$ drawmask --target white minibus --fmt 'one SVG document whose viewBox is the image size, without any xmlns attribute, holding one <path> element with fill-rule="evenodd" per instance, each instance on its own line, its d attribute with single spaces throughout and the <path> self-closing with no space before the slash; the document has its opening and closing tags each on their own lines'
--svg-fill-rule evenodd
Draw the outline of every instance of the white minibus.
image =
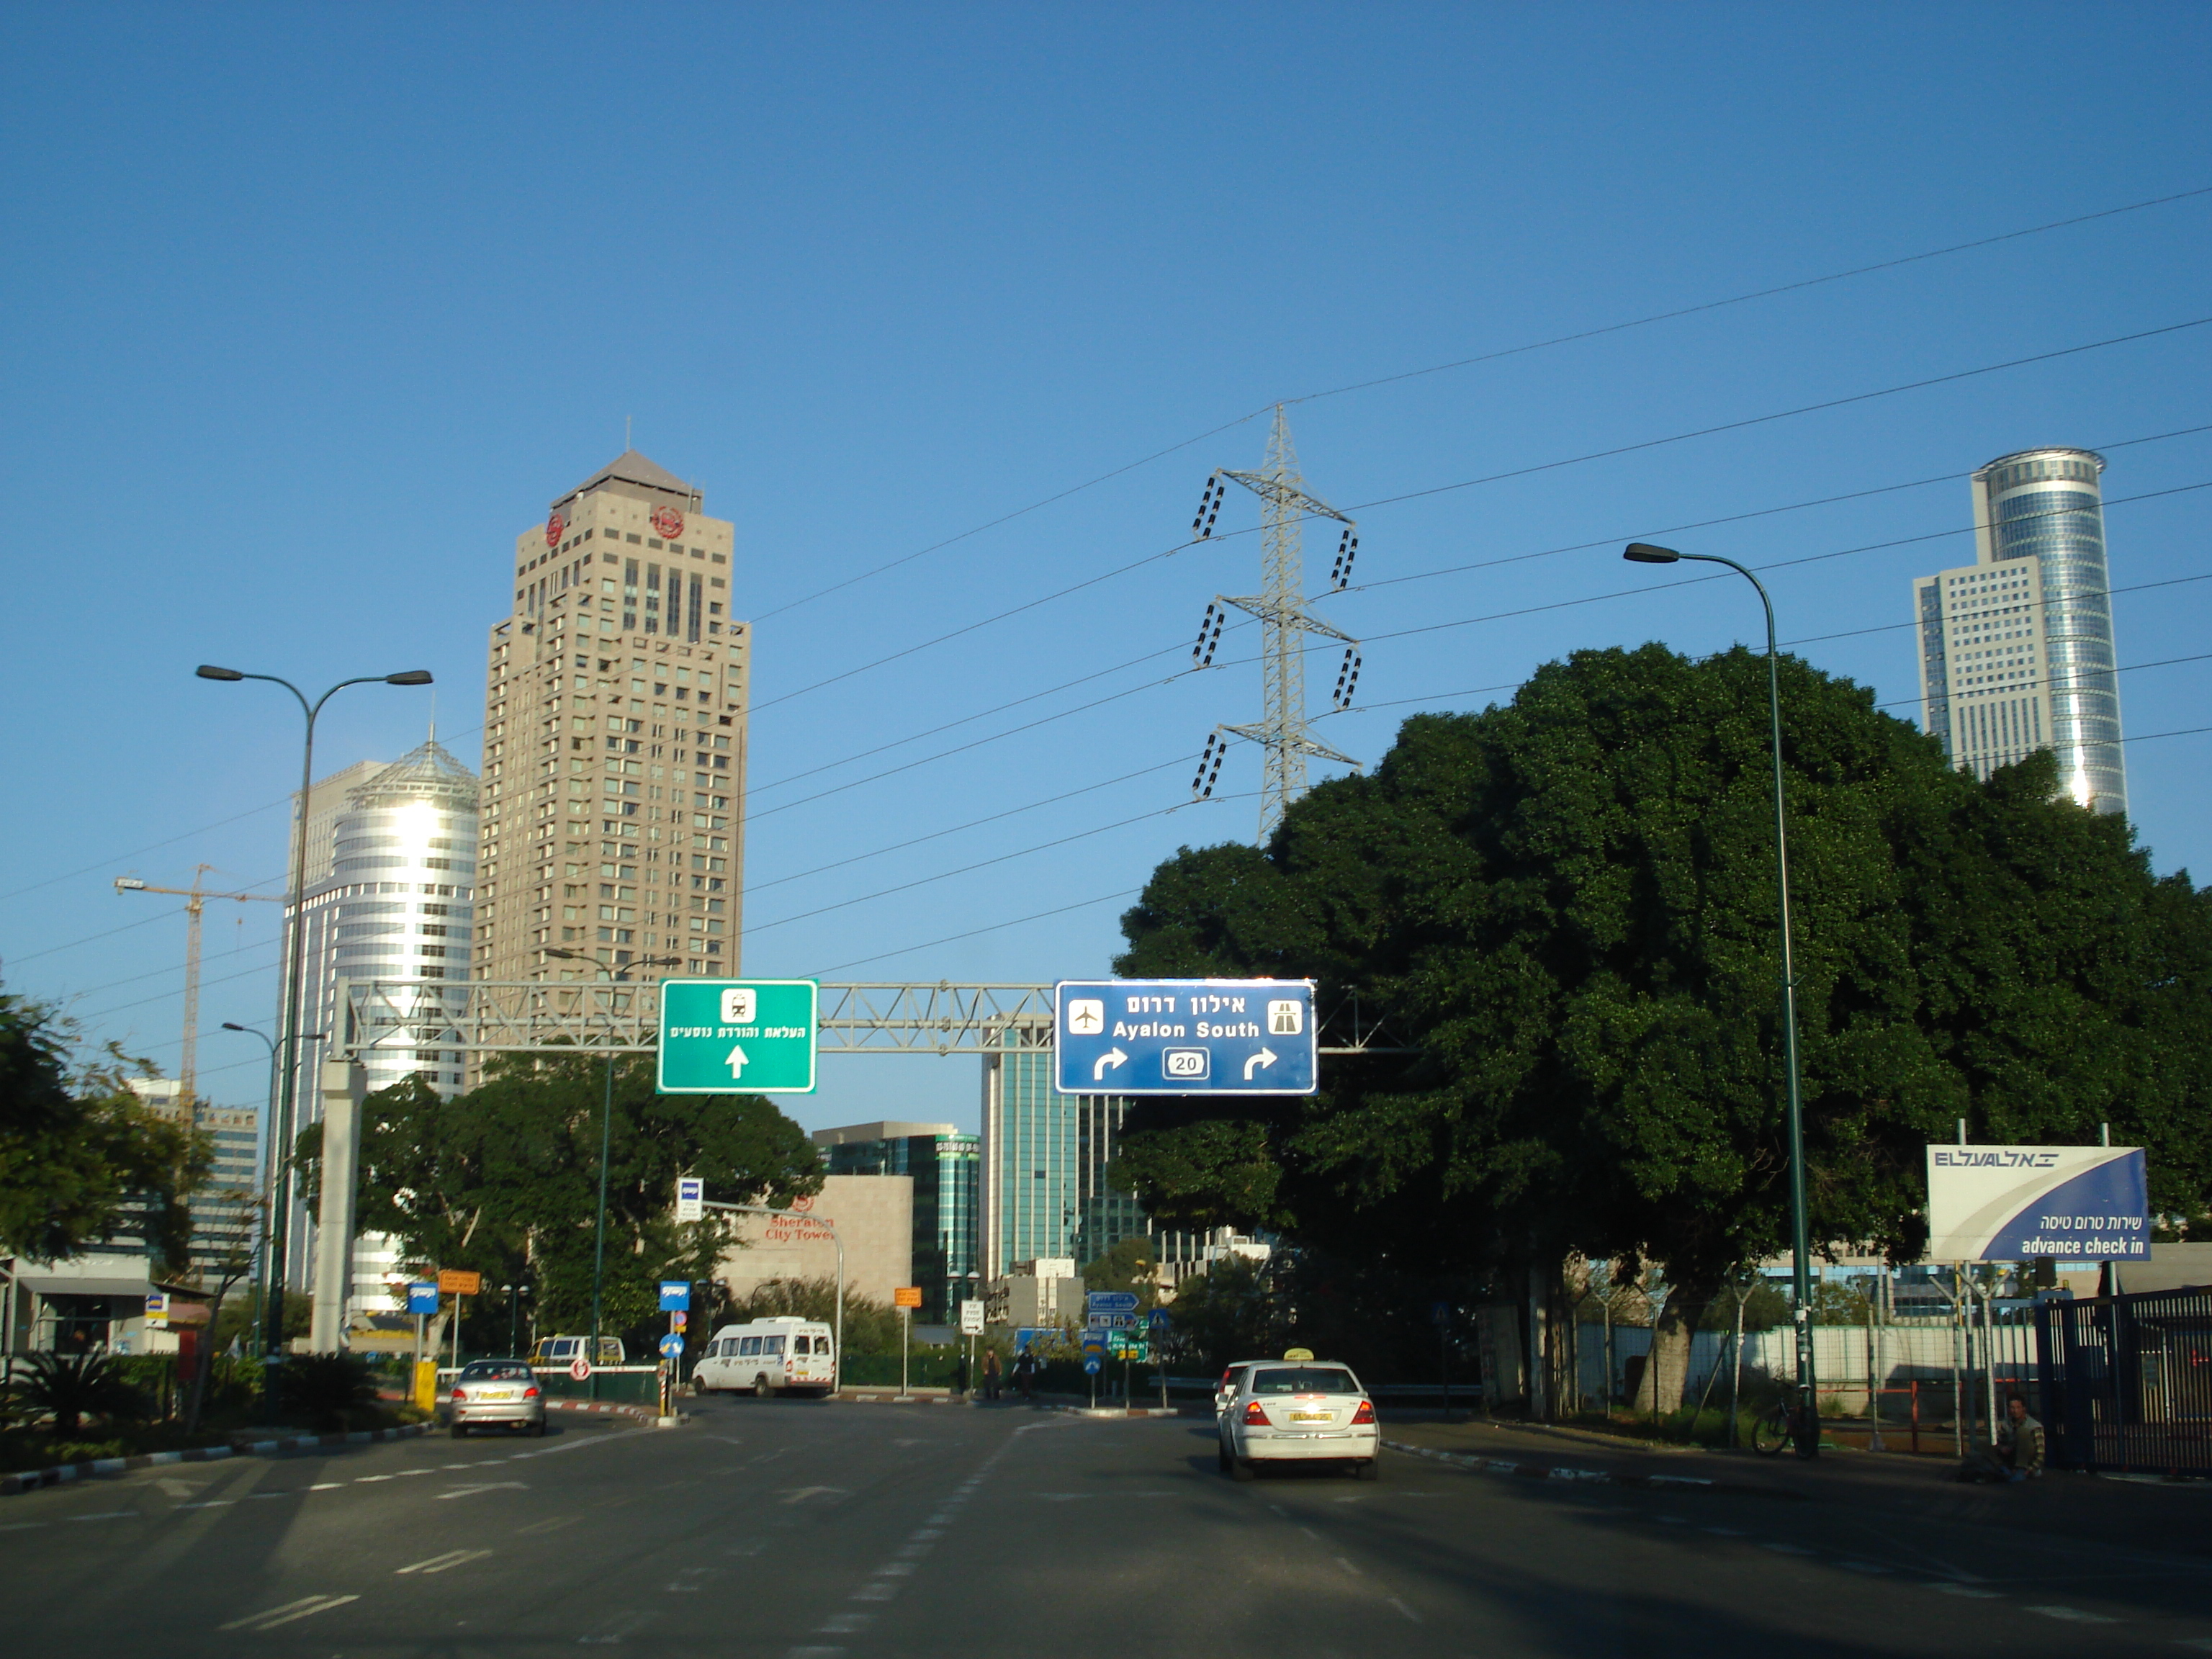
<svg viewBox="0 0 2212 1659">
<path fill-rule="evenodd" d="M 691 1385 L 698 1394 L 748 1389 L 761 1398 L 786 1390 L 807 1390 L 826 1395 L 834 1388 L 836 1372 L 833 1340 L 830 1325 L 794 1316 L 777 1316 L 719 1328 L 695 1364 Z"/>
</svg>

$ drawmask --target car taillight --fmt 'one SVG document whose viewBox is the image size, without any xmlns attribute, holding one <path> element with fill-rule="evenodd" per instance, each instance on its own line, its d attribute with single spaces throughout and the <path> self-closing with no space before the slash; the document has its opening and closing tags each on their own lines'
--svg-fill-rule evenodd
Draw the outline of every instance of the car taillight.
<svg viewBox="0 0 2212 1659">
<path fill-rule="evenodd" d="M 1357 1407 L 1351 1420 L 1353 1425 L 1370 1425 L 1376 1422 L 1376 1415 L 1371 1401 L 1364 1399 Z"/>
<path fill-rule="evenodd" d="M 1255 1401 L 1248 1404 L 1243 1413 L 1242 1420 L 1245 1425 L 1269 1426 L 1269 1421 L 1260 1403 Z"/>
<path fill-rule="evenodd" d="M 536 1397 L 540 1394 L 538 1386 L 532 1385 L 524 1389 L 523 1398 L 530 1398 Z"/>
<path fill-rule="evenodd" d="M 466 1395 L 464 1389 L 457 1386 L 453 1389 L 451 1396 L 452 1401 L 459 1402 L 465 1401 Z"/>
</svg>

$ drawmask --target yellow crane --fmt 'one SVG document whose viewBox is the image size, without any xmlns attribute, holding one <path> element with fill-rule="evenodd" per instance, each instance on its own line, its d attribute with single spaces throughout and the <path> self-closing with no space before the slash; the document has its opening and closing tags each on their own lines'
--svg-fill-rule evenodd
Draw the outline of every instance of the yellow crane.
<svg viewBox="0 0 2212 1659">
<path fill-rule="evenodd" d="M 283 896 L 243 892 L 217 892 L 204 890 L 204 878 L 215 866 L 201 864 L 197 866 L 193 885 L 186 890 L 153 885 L 135 878 L 124 877 L 113 878 L 118 893 L 138 891 L 185 896 L 188 920 L 182 1044 L 179 1069 L 182 1109 L 188 1122 L 196 1107 L 196 1059 L 202 926 L 204 901 L 210 898 L 242 902 L 284 902 Z"/>
</svg>

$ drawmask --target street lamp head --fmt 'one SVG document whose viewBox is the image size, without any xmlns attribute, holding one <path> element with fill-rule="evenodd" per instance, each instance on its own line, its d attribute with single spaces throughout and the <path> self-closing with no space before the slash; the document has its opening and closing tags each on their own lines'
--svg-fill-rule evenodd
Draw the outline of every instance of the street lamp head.
<svg viewBox="0 0 2212 1659">
<path fill-rule="evenodd" d="M 1680 561 L 1683 556 L 1674 550 L 1653 544 L 1638 542 L 1629 544 L 1624 550 L 1623 558 L 1630 562 L 1653 564 L 1670 564 Z"/>
<path fill-rule="evenodd" d="M 227 1030 L 243 1032 L 249 1029 L 240 1024 L 229 1022 L 223 1022 L 221 1028 Z"/>
<path fill-rule="evenodd" d="M 240 681 L 246 677 L 241 672 L 216 665 L 204 664 L 196 668 L 195 672 L 197 677 L 210 680 L 231 682 Z"/>
<path fill-rule="evenodd" d="M 393 674 L 385 677 L 385 683 L 393 685 L 408 686 L 429 684 L 434 683 L 432 672 L 426 670 L 413 670 Z"/>
</svg>

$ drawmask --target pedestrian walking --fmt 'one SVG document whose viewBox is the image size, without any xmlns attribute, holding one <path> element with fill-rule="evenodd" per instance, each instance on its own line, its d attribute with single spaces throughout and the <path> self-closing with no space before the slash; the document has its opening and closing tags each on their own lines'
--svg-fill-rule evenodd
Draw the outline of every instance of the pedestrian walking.
<svg viewBox="0 0 2212 1659">
<path fill-rule="evenodd" d="M 987 1401 L 995 1401 L 1000 1398 L 1000 1359 L 994 1348 L 987 1351 L 982 1367 L 982 1382 L 984 1396 Z"/>
</svg>

